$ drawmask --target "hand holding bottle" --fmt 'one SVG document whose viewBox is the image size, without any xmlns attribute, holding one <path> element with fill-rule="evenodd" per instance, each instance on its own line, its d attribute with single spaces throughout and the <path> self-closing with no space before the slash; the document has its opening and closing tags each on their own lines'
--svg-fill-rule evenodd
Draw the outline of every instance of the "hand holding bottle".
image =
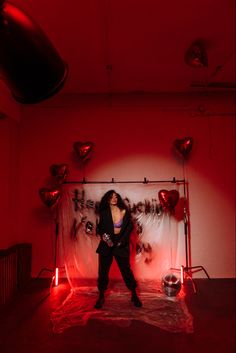
<svg viewBox="0 0 236 353">
<path fill-rule="evenodd" d="M 113 247 L 114 244 L 113 243 L 111 239 L 109 234 L 105 233 L 102 235 L 103 242 L 104 241 L 105 241 L 109 247 Z"/>
</svg>

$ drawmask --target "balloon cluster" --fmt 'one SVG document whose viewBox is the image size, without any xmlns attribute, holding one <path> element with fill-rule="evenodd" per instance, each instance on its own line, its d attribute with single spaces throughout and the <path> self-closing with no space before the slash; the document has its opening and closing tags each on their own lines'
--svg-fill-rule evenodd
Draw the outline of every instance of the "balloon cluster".
<svg viewBox="0 0 236 353">
<path fill-rule="evenodd" d="M 48 208 L 55 208 L 61 198 L 61 184 L 65 181 L 67 177 L 69 172 L 68 165 L 66 164 L 54 164 L 50 166 L 49 170 L 53 178 L 53 182 L 51 187 L 43 187 L 39 189 L 39 195 L 42 201 Z"/>
<path fill-rule="evenodd" d="M 50 173 L 53 178 L 52 187 L 43 187 L 39 189 L 39 195 L 44 204 L 48 207 L 51 208 L 55 207 L 58 203 L 61 197 L 61 185 L 66 181 L 69 171 L 68 165 L 64 163 L 65 164 L 55 164 L 51 165 L 49 169 Z M 73 143 L 73 148 L 79 160 L 83 163 L 87 161 L 91 156 L 92 151 L 95 143 L 89 141 L 85 142 L 77 141 Z M 90 235 L 93 231 L 93 226 L 89 223 L 87 223 L 86 228 L 86 233 Z"/>
</svg>

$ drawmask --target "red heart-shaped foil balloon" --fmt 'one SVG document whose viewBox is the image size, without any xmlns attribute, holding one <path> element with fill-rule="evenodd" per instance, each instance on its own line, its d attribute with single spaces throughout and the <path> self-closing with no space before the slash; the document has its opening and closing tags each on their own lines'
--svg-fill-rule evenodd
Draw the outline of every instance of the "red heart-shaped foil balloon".
<svg viewBox="0 0 236 353">
<path fill-rule="evenodd" d="M 46 206 L 50 208 L 56 205 L 59 201 L 61 197 L 61 193 L 59 189 L 39 188 L 39 195 L 41 199 Z"/>
<path fill-rule="evenodd" d="M 174 141 L 174 145 L 176 149 L 179 153 L 182 156 L 186 158 L 192 149 L 193 143 L 193 138 L 189 137 L 186 137 L 182 139 L 177 139 Z"/>
<path fill-rule="evenodd" d="M 158 195 L 161 205 L 165 208 L 169 210 L 173 210 L 176 205 L 177 205 L 179 198 L 179 192 L 176 190 L 165 190 L 163 189 L 158 192 Z"/>
<path fill-rule="evenodd" d="M 52 164 L 49 169 L 52 176 L 56 178 L 59 182 L 61 182 L 65 181 L 67 177 L 69 172 L 68 165 L 66 164 Z"/>
<path fill-rule="evenodd" d="M 79 158 L 80 160 L 84 161 L 88 159 L 89 158 L 93 148 L 94 145 L 95 144 L 89 141 L 85 142 L 76 141 L 78 142 L 74 142 L 73 146 L 74 150 Z"/>
</svg>

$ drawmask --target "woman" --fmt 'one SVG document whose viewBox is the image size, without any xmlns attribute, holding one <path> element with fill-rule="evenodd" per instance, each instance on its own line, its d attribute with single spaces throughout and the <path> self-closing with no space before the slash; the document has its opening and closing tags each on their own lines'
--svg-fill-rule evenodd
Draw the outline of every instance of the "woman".
<svg viewBox="0 0 236 353">
<path fill-rule="evenodd" d="M 129 213 L 120 195 L 113 190 L 110 190 L 102 197 L 99 208 L 99 222 L 97 228 L 97 232 L 100 236 L 101 240 L 96 251 L 99 255 L 98 284 L 99 296 L 94 308 L 100 309 L 103 305 L 105 301 L 104 293 L 108 286 L 109 278 L 109 271 L 114 257 L 115 258 L 124 281 L 128 289 L 130 289 L 132 294 L 131 300 L 136 307 L 141 307 L 142 303 L 138 297 L 136 291 L 137 284 L 130 266 L 130 246 L 129 242 L 131 233 L 133 228 L 133 224 Z"/>
</svg>

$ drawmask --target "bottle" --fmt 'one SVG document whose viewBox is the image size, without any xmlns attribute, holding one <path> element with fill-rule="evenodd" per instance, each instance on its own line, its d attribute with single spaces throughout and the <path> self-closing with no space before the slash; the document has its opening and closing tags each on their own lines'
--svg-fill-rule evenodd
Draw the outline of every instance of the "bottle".
<svg viewBox="0 0 236 353">
<path fill-rule="evenodd" d="M 109 234 L 105 233 L 104 233 L 102 237 L 105 242 L 106 242 L 109 247 L 112 247 L 113 246 L 113 242 L 112 241 Z"/>
</svg>

